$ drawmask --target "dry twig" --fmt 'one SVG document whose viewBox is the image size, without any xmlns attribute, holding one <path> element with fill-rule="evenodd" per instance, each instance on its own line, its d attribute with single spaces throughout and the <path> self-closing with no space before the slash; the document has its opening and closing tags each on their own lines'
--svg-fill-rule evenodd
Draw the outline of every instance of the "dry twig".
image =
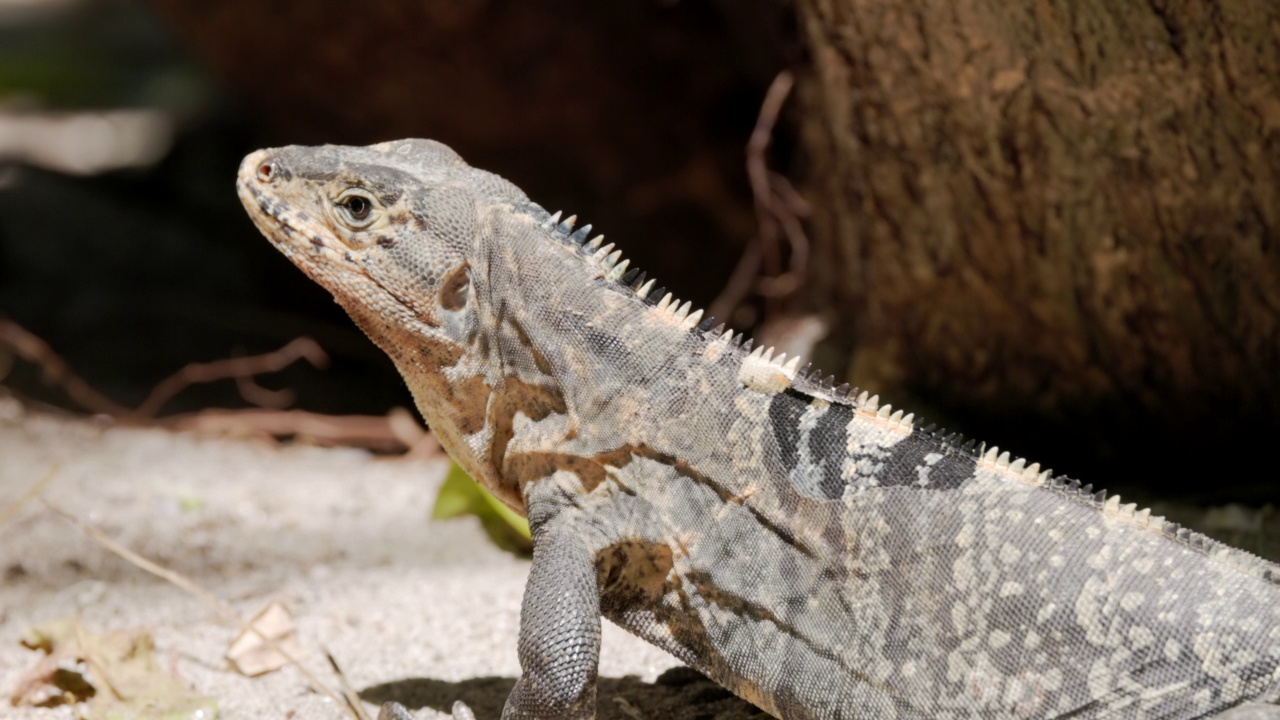
<svg viewBox="0 0 1280 720">
<path fill-rule="evenodd" d="M 163 424 L 174 429 L 237 435 L 250 434 L 277 437 L 297 437 L 323 445 L 360 446 L 383 452 L 408 452 L 412 455 L 429 456 L 436 454 L 438 444 L 406 409 L 397 407 L 384 416 L 356 415 L 334 416 L 299 410 L 268 410 L 256 409 L 230 410 L 212 409 L 166 419 Z"/>
<path fill-rule="evenodd" d="M 109 415 L 115 417 L 126 417 L 132 414 L 131 410 L 115 403 L 91 387 L 85 380 L 74 373 L 66 362 L 61 358 L 42 340 L 7 318 L 0 318 L 0 341 L 12 347 L 19 356 L 42 369 L 46 382 L 61 387 L 73 401 L 90 412 Z"/>
<path fill-rule="evenodd" d="M 305 337 L 298 337 L 276 351 L 254 356 L 238 357 L 204 363 L 191 363 L 158 384 L 134 413 L 144 418 L 152 418 L 171 399 L 188 386 L 199 383 L 207 383 L 225 379 L 234 379 L 246 401 L 258 406 L 279 409 L 286 407 L 294 401 L 289 391 L 270 391 L 252 382 L 253 376 L 282 370 L 300 359 L 306 359 L 313 367 L 322 368 L 328 364 L 328 356 L 315 341 Z"/>
<path fill-rule="evenodd" d="M 57 472 L 58 466 L 54 463 L 44 475 L 12 502 L 0 509 L 0 525 L 4 524 L 20 510 L 22 506 L 40 494 Z"/>
<path fill-rule="evenodd" d="M 363 707 L 358 694 L 350 684 L 345 674 L 330 651 L 325 650 L 325 655 L 340 684 L 341 690 L 348 707 L 360 720 L 368 720 L 368 716 Z"/>
<path fill-rule="evenodd" d="M 758 232 L 749 242 L 725 287 L 708 308 L 711 315 L 728 319 L 752 290 L 765 297 L 780 297 L 792 293 L 799 287 L 807 272 L 809 242 L 800 220 L 809 214 L 810 208 L 784 177 L 768 170 L 766 154 L 771 143 L 773 130 L 782 107 L 794 84 L 794 76 L 784 70 L 774 80 L 767 91 L 754 129 L 746 147 L 746 168 L 753 195 Z M 780 274 L 780 237 L 785 237 L 789 246 L 788 270 Z M 759 279 L 763 267 L 767 276 Z"/>
<path fill-rule="evenodd" d="M 438 444 L 408 411 L 395 407 L 385 416 L 336 416 L 283 409 L 293 401 L 292 390 L 266 390 L 252 381 L 256 375 L 279 371 L 301 359 L 319 368 L 328 364 L 328 356 L 316 342 L 304 336 L 293 340 L 274 352 L 202 363 L 191 363 L 158 384 L 139 407 L 133 410 L 109 400 L 72 371 L 69 366 L 48 344 L 9 319 L 0 318 L 0 343 L 12 347 L 17 355 L 41 368 L 47 382 L 62 388 L 71 400 L 88 411 L 110 416 L 123 423 L 156 424 L 183 430 L 305 438 L 329 445 L 352 445 L 387 452 L 403 452 L 422 457 L 438 454 Z M 260 408 L 237 410 L 212 409 L 158 420 L 154 418 L 167 402 L 192 384 L 234 379 L 245 399 Z"/>
</svg>

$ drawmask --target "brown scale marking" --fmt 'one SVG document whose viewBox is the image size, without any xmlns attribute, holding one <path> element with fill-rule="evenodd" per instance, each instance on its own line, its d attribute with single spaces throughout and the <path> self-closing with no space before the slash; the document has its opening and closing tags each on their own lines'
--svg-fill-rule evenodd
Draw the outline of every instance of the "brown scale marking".
<svg viewBox="0 0 1280 720">
<path fill-rule="evenodd" d="M 596 552 L 595 561 L 602 601 L 626 608 L 649 608 L 657 604 L 675 585 L 677 580 L 672 571 L 674 566 L 672 549 L 664 543 L 646 542 L 635 539 L 619 541 Z"/>
<path fill-rule="evenodd" d="M 620 449 L 588 457 L 564 453 L 535 451 L 515 453 L 505 458 L 502 474 L 512 483 L 522 486 L 549 476 L 557 471 L 566 471 L 577 475 L 586 493 L 591 493 L 607 479 L 606 466 L 622 468 L 631 461 L 635 454 L 629 446 Z"/>
<path fill-rule="evenodd" d="M 607 477 L 605 467 L 623 468 L 635 457 L 645 457 L 673 468 L 679 474 L 714 488 L 722 498 L 728 497 L 710 479 L 691 469 L 688 464 L 657 452 L 643 445 L 625 445 L 617 449 L 598 454 L 589 458 L 565 453 L 541 452 L 521 453 L 520 477 L 527 481 L 535 481 L 558 470 L 573 472 L 578 475 L 587 493 L 593 492 Z"/>
<path fill-rule="evenodd" d="M 505 482 L 523 489 L 527 484 L 535 482 L 547 477 L 558 471 L 570 472 L 578 476 L 583 486 L 593 489 L 603 482 L 606 474 L 602 465 L 589 458 L 569 454 L 537 451 L 512 453 L 505 458 L 502 467 L 502 474 Z"/>
<path fill-rule="evenodd" d="M 844 529 L 839 522 L 832 521 L 822 524 L 821 537 L 827 543 L 829 547 L 851 551 L 854 549 L 849 547 L 849 539 L 854 537 L 845 533 Z"/>
<path fill-rule="evenodd" d="M 440 397 L 448 404 L 451 414 L 451 418 L 461 435 L 471 435 L 484 429 L 487 421 L 487 410 L 492 390 L 481 376 L 473 376 L 460 381 L 444 384 L 447 394 Z"/>
<path fill-rule="evenodd" d="M 643 444 L 623 446 L 615 450 L 598 454 L 592 458 L 592 464 L 568 463 L 550 468 L 547 473 L 560 469 L 577 473 L 587 493 L 592 492 L 607 476 L 602 466 L 625 467 L 634 457 L 643 457 L 670 467 L 678 474 L 712 489 L 722 501 L 745 507 L 762 527 L 770 531 L 785 543 L 811 558 L 819 556 L 808 544 L 784 527 L 768 517 L 758 508 L 746 502 L 753 493 L 743 496 L 734 495 L 707 476 L 693 469 L 687 462 L 656 451 Z M 531 481 L 545 476 L 527 476 Z M 580 460 L 577 456 L 555 456 Z"/>
<path fill-rule="evenodd" d="M 818 554 L 802 540 L 794 534 L 765 515 L 757 508 L 751 505 L 744 505 L 760 525 L 771 532 L 789 546 L 794 547 L 809 558 L 819 558 Z"/>
<path fill-rule="evenodd" d="M 676 537 L 675 540 L 680 549 L 683 557 L 687 558 L 691 557 L 691 553 L 688 547 L 695 539 L 695 535 L 691 533 L 685 533 Z"/>
<path fill-rule="evenodd" d="M 396 361 L 403 375 L 432 396 L 440 399 L 442 405 L 447 407 L 446 413 L 462 437 L 484 430 L 489 397 L 492 391 L 481 376 L 471 376 L 455 381 L 445 380 L 442 370 L 459 364 L 466 352 L 466 348 L 449 342 L 432 342 L 427 336 L 415 336 L 413 343 L 379 343 L 383 350 Z M 380 318 L 351 311 L 351 315 L 361 327 L 367 327 L 367 323 L 381 323 Z M 403 348 L 416 348 L 416 352 L 406 358 Z M 378 338 L 383 336 L 369 331 L 371 337 Z M 389 330 L 395 331 L 394 326 L 387 326 Z M 432 428 L 438 432 L 442 428 Z"/>
<path fill-rule="evenodd" d="M 429 362 L 432 368 L 442 370 L 446 368 L 456 366 L 466 352 L 466 347 L 448 342 L 432 342 L 427 339 L 416 336 L 416 345 L 420 347 L 418 354 Z"/>
<path fill-rule="evenodd" d="M 817 558 L 817 553 L 802 540 L 784 527 L 765 515 L 760 509 L 747 502 L 754 491 L 745 496 L 734 495 L 707 476 L 696 471 L 686 462 L 655 451 L 643 445 L 623 447 L 632 455 L 641 456 L 672 467 L 678 474 L 696 481 L 714 490 L 722 501 L 741 506 L 747 509 L 761 526 L 771 532 L 789 546 L 794 547 L 808 557 Z M 621 467 L 626 463 L 606 461 L 605 464 Z M 601 457 L 617 455 L 620 451 L 614 451 Z"/>
<path fill-rule="evenodd" d="M 730 501 L 734 496 L 722 487 L 710 477 L 694 469 L 688 462 L 657 451 L 644 444 L 628 444 L 617 449 L 596 455 L 594 459 L 601 464 L 620 468 L 625 466 L 635 457 L 642 457 L 670 467 L 678 474 L 693 480 L 712 489 L 722 501 Z M 588 487 L 588 493 L 595 487 Z"/>
<path fill-rule="evenodd" d="M 518 494 L 521 483 L 521 476 L 517 474 L 508 475 L 506 471 L 506 449 L 514 435 L 514 419 L 517 412 L 521 412 L 535 422 L 543 419 L 552 414 L 567 414 L 567 408 L 563 394 L 556 388 L 546 387 L 525 382 L 513 376 L 508 376 L 501 387 L 494 390 L 495 397 L 489 406 L 488 423 L 493 433 L 489 450 L 489 463 L 501 473 L 505 492 Z"/>
</svg>

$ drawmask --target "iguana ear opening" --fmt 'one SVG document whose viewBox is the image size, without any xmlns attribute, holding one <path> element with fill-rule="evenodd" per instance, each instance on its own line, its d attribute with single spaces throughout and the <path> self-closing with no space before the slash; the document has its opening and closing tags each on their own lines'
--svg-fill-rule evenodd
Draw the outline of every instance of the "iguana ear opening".
<svg viewBox="0 0 1280 720">
<path fill-rule="evenodd" d="M 464 262 L 445 278 L 439 294 L 441 308 L 446 310 L 455 311 L 463 309 L 466 305 L 470 298 L 471 282 L 469 264 Z"/>
</svg>

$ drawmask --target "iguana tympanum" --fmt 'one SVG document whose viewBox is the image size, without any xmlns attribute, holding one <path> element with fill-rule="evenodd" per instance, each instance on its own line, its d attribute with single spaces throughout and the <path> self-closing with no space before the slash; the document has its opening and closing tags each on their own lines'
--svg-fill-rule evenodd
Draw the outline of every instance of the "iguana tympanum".
<svg viewBox="0 0 1280 720">
<path fill-rule="evenodd" d="M 290 147 L 254 152 L 243 161 L 237 191 L 254 222 L 276 247 L 332 295 L 395 363 L 443 446 L 478 482 L 530 520 L 535 552 L 521 612 L 519 657 L 523 672 L 506 702 L 503 718 L 590 718 L 594 716 L 601 615 L 678 657 L 750 702 L 781 718 L 1201 718 L 1229 711 L 1280 715 L 1280 567 L 1202 537 L 996 450 L 959 444 L 864 394 L 855 396 L 718 326 L 628 268 L 613 245 L 536 204 L 509 181 L 470 166 L 443 143 L 407 139 L 368 147 Z"/>
</svg>

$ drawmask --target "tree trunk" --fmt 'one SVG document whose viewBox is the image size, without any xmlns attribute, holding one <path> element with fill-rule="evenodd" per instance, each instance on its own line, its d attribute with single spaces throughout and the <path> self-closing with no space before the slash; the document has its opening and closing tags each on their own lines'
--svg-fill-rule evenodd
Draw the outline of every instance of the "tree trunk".
<svg viewBox="0 0 1280 720">
<path fill-rule="evenodd" d="M 813 161 L 815 304 L 839 308 L 853 381 L 896 398 L 928 398 L 943 412 L 1011 435 L 1027 453 L 1040 449 L 1078 469 L 1110 455 L 1135 459 L 1155 471 L 1215 466 L 1239 453 L 1242 439 L 1269 437 L 1280 412 L 1280 7 L 1269 0 L 1127 3 L 1051 0 L 1015 4 L 988 0 L 882 2 L 878 0 L 799 0 L 798 6 L 812 58 L 813 81 L 803 87 L 803 134 Z M 1063 440 L 1102 449 L 1092 459 L 1065 451 Z M 1049 418 L 1044 424 L 1013 423 L 1029 414 Z"/>
</svg>

